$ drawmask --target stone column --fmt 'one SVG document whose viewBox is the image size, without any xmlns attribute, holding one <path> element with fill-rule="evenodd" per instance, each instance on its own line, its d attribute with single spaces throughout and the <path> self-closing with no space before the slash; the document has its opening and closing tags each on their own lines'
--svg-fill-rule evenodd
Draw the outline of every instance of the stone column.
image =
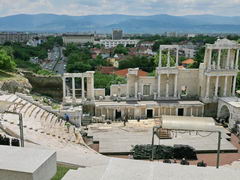
<svg viewBox="0 0 240 180">
<path fill-rule="evenodd" d="M 190 116 L 193 116 L 193 108 L 191 106 L 190 111 Z"/>
<path fill-rule="evenodd" d="M 237 76 L 234 76 L 233 79 L 232 94 L 232 96 L 235 96 L 236 82 Z"/>
<path fill-rule="evenodd" d="M 227 94 L 227 86 L 228 76 L 225 76 L 224 90 L 224 94 L 222 95 L 226 96 Z"/>
<path fill-rule="evenodd" d="M 161 94 L 161 74 L 158 74 L 158 98 L 160 98 Z"/>
<path fill-rule="evenodd" d="M 90 80 L 91 80 L 91 91 L 92 89 L 91 94 L 91 99 L 94 100 L 95 99 L 94 90 L 94 80 L 93 76 L 94 76 L 93 74 Z"/>
<path fill-rule="evenodd" d="M 175 110 L 175 114 L 177 117 L 178 113 L 178 108 L 176 106 Z"/>
<path fill-rule="evenodd" d="M 169 95 L 169 74 L 167 74 L 166 88 L 166 96 L 168 99 Z"/>
<path fill-rule="evenodd" d="M 162 51 L 160 47 L 159 50 L 159 67 L 162 67 Z"/>
<path fill-rule="evenodd" d="M 126 97 L 129 98 L 129 83 L 128 74 L 127 76 L 127 90 Z M 142 93 L 143 95 L 143 92 Z"/>
<path fill-rule="evenodd" d="M 135 98 L 139 97 L 138 96 L 138 84 L 139 83 L 135 82 Z"/>
<path fill-rule="evenodd" d="M 106 108 L 106 119 L 109 119 L 109 110 L 110 109 Z"/>
<path fill-rule="evenodd" d="M 82 92 L 82 100 L 86 99 L 85 98 L 85 94 L 84 85 L 84 76 L 82 74 L 82 77 L 81 82 L 82 80 L 81 84 L 82 82 L 82 88 L 81 86 Z"/>
<path fill-rule="evenodd" d="M 233 57 L 234 51 L 232 48 L 230 51 L 230 69 L 235 69 L 235 58 L 234 60 L 235 56 L 235 54 Z"/>
<path fill-rule="evenodd" d="M 92 99 L 90 100 L 94 100 L 94 72 L 87 72 L 87 79 L 86 77 L 87 81 L 87 98 Z"/>
<path fill-rule="evenodd" d="M 211 65 L 212 53 L 212 49 L 210 47 L 209 51 L 209 55 L 208 59 L 209 57 L 208 62 L 208 69 L 211 69 Z"/>
<path fill-rule="evenodd" d="M 235 65 L 235 69 L 238 69 L 238 65 L 239 57 L 239 49 L 237 49 L 236 58 Z"/>
<path fill-rule="evenodd" d="M 177 67 L 178 66 L 179 56 L 179 48 L 177 48 L 176 51 L 176 62 L 175 66 Z"/>
<path fill-rule="evenodd" d="M 229 69 L 229 67 L 230 55 L 231 49 L 228 49 L 227 59 L 226 64 L 226 69 Z"/>
<path fill-rule="evenodd" d="M 207 76 L 207 80 L 206 89 L 206 94 L 205 98 L 209 98 L 209 92 L 210 80 L 210 76 Z"/>
<path fill-rule="evenodd" d="M 178 75 L 176 73 L 175 75 L 174 88 L 174 96 L 176 99 L 177 95 L 177 86 L 178 82 L 177 84 L 178 80 Z"/>
<path fill-rule="evenodd" d="M 167 67 L 170 67 L 170 49 L 168 49 L 167 60 Z"/>
<path fill-rule="evenodd" d="M 75 88 L 75 79 L 76 78 L 72 77 L 72 96 L 73 100 L 76 99 Z"/>
<path fill-rule="evenodd" d="M 172 108 L 170 106 L 169 111 L 170 115 L 169 113 L 170 116 L 172 112 Z"/>
<path fill-rule="evenodd" d="M 164 115 L 166 115 L 166 111 L 167 107 L 164 107 Z"/>
<path fill-rule="evenodd" d="M 63 99 L 65 99 L 66 95 L 66 79 L 63 75 L 62 79 L 63 81 Z"/>
<path fill-rule="evenodd" d="M 160 118 L 161 111 L 161 107 L 159 107 L 158 110 L 158 115 Z"/>
<path fill-rule="evenodd" d="M 113 109 L 113 120 L 116 121 L 116 109 Z"/>
<path fill-rule="evenodd" d="M 196 116 L 199 116 L 199 109 L 200 108 L 196 107 Z"/>
<path fill-rule="evenodd" d="M 217 69 L 220 69 L 220 65 L 221 55 L 221 49 L 218 49 L 218 58 L 217 65 Z"/>
<path fill-rule="evenodd" d="M 202 106 L 202 115 L 201 115 L 203 118 L 204 114 L 204 106 Z"/>
<path fill-rule="evenodd" d="M 215 97 L 219 96 L 218 95 L 218 88 L 219 80 L 219 76 L 216 76 L 215 89 Z"/>
</svg>

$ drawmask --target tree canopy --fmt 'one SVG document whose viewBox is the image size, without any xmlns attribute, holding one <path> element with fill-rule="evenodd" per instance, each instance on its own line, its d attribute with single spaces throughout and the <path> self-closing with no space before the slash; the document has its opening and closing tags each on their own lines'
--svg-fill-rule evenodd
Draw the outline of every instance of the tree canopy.
<svg viewBox="0 0 240 180">
<path fill-rule="evenodd" d="M 150 57 L 142 56 L 128 56 L 125 60 L 121 60 L 119 63 L 119 69 L 133 68 L 137 68 L 138 67 L 143 70 L 148 72 L 152 72 L 155 68 L 156 66 L 154 62 L 154 58 Z"/>
<path fill-rule="evenodd" d="M 94 59 L 92 59 L 91 54 L 88 48 L 80 48 L 73 44 L 69 44 L 66 48 L 65 52 L 64 52 L 67 56 L 68 54 L 67 71 L 70 72 L 83 72 L 93 70 L 97 70 L 95 69 L 99 66 L 108 66 L 111 64 L 108 62 L 99 55 Z"/>
<path fill-rule="evenodd" d="M 114 54 L 122 54 L 127 55 L 129 51 L 129 49 L 128 48 L 123 46 L 124 45 L 117 45 L 114 49 Z"/>
<path fill-rule="evenodd" d="M 4 70 L 13 71 L 16 67 L 16 65 L 13 58 L 10 54 L 8 54 L 7 50 L 3 48 L 0 48 L 0 69 Z"/>
<path fill-rule="evenodd" d="M 112 84 L 116 84 L 120 83 L 121 84 L 126 83 L 126 79 L 124 77 L 118 76 L 114 74 L 103 74 L 99 72 L 96 72 L 94 75 L 94 84 L 95 88 L 105 88 L 107 96 L 108 95 L 110 94 L 110 87 Z"/>
</svg>

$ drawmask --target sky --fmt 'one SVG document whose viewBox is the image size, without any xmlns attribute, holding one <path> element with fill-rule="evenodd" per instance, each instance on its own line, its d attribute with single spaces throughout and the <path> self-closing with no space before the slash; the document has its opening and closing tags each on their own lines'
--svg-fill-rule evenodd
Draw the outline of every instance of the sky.
<svg viewBox="0 0 240 180">
<path fill-rule="evenodd" d="M 211 14 L 215 15 L 230 16 L 240 16 L 240 0 L 0 0 L 0 17 L 11 15 L 20 14 L 35 14 L 42 13 L 61 14 L 79 16 L 83 15 L 108 14 L 116 14 L 139 15 L 153 15 L 158 14 L 181 15 Z"/>
</svg>

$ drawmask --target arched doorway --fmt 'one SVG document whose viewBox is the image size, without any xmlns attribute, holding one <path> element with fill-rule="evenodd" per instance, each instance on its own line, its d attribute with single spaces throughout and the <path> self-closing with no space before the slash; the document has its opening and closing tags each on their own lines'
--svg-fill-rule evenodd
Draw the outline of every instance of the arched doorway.
<svg viewBox="0 0 240 180">
<path fill-rule="evenodd" d="M 224 104 L 221 108 L 219 115 L 219 120 L 223 123 L 227 123 L 228 124 L 229 123 L 230 113 L 229 108 L 225 105 Z"/>
</svg>

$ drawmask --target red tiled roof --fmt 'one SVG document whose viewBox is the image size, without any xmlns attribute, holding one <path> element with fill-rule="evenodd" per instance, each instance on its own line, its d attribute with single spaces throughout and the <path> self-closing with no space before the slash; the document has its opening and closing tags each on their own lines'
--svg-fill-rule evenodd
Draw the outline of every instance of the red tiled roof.
<svg viewBox="0 0 240 180">
<path fill-rule="evenodd" d="M 99 71 L 104 74 L 113 74 L 115 71 L 115 67 L 111 66 L 101 66 L 103 67 L 99 67 Z"/>
<path fill-rule="evenodd" d="M 116 75 L 122 76 L 126 77 L 128 73 L 128 69 L 121 69 L 123 70 L 118 70 L 114 72 Z M 147 76 L 148 74 L 148 73 L 142 70 L 139 70 L 138 72 L 138 76 Z"/>
<path fill-rule="evenodd" d="M 182 60 L 182 64 L 193 64 L 195 61 L 192 59 L 187 59 L 183 61 Z"/>
</svg>

